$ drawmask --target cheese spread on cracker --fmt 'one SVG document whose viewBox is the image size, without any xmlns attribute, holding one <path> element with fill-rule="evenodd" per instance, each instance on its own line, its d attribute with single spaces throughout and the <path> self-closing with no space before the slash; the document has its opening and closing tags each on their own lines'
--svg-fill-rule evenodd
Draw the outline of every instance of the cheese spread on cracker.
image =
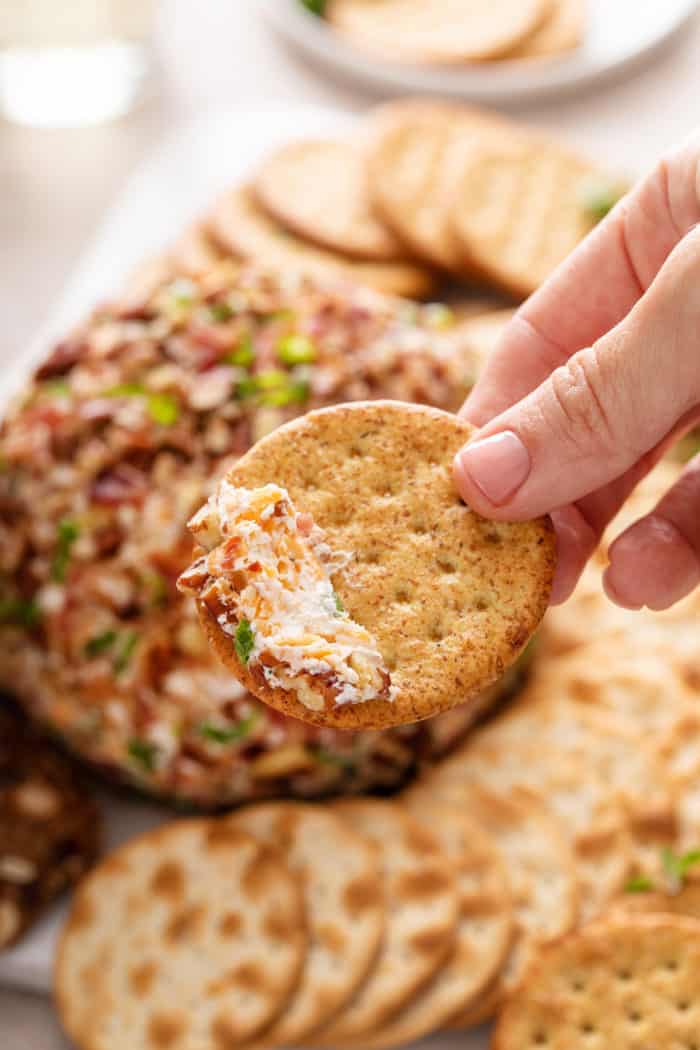
<svg viewBox="0 0 700 1050">
<path fill-rule="evenodd" d="M 269 686 L 295 692 L 299 700 L 311 710 L 322 710 L 328 702 L 338 705 L 390 698 L 390 676 L 373 635 L 349 616 L 333 588 L 332 575 L 348 563 L 352 555 L 330 551 L 323 532 L 307 513 L 297 511 L 285 489 L 272 483 L 253 489 L 237 487 L 225 480 L 189 523 L 189 529 L 205 552 L 180 578 L 178 586 L 206 605 L 224 633 L 230 636 L 238 659 L 255 678 L 262 676 Z"/>
</svg>

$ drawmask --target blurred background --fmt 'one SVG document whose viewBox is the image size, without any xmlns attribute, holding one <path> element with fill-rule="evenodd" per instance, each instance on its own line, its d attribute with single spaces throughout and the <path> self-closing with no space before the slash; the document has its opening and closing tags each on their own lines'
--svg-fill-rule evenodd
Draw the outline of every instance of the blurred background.
<svg viewBox="0 0 700 1050">
<path fill-rule="evenodd" d="M 75 0 L 67 6 L 54 0 L 1 0 L 0 5 L 0 291 L 0 364 L 6 365 L 18 357 L 49 314 L 67 278 L 126 179 L 161 138 L 202 115 L 230 105 L 244 106 L 270 102 L 334 104 L 361 114 L 381 96 L 319 69 L 276 37 L 262 19 L 257 0 L 92 0 Z M 605 82 L 519 107 L 523 118 L 581 147 L 613 169 L 635 175 L 645 170 L 666 147 L 700 125 L 700 22 L 696 17 L 658 52 Z M 0 991 L 0 1044 L 3 1050 L 57 1050 L 64 1047 L 49 1005 L 42 1000 Z"/>
</svg>

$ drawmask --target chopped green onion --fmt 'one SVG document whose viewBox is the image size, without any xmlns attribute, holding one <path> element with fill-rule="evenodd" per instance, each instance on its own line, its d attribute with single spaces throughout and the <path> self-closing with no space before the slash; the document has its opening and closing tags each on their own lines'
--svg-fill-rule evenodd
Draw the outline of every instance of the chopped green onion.
<svg viewBox="0 0 700 1050">
<path fill-rule="evenodd" d="M 209 306 L 209 315 L 212 320 L 218 323 L 223 323 L 233 318 L 234 312 L 227 302 L 220 302 L 218 303 L 214 303 Z"/>
<path fill-rule="evenodd" d="M 27 629 L 35 627 L 41 621 L 41 611 L 38 605 L 33 599 L 27 600 L 14 597 L 0 597 L 0 623 L 9 624 Z"/>
<path fill-rule="evenodd" d="M 259 391 L 258 383 L 256 377 L 246 377 L 237 383 L 234 392 L 237 399 L 242 400 L 247 400 L 256 396 Z"/>
<path fill-rule="evenodd" d="M 148 413 L 152 420 L 158 424 L 164 426 L 171 426 L 177 421 L 180 415 L 180 408 L 179 401 L 173 395 L 166 393 L 150 393 L 147 399 L 147 407 Z"/>
<path fill-rule="evenodd" d="M 166 578 L 156 570 L 143 574 L 142 581 L 150 593 L 150 599 L 152 607 L 161 607 L 166 603 L 168 595 L 168 586 Z"/>
<path fill-rule="evenodd" d="M 286 386 L 281 388 L 267 391 L 261 396 L 261 403 L 266 406 L 271 407 L 284 407 L 290 404 L 297 403 L 302 403 L 307 400 L 310 394 L 310 386 L 308 382 L 301 380 L 290 383 Z"/>
<path fill-rule="evenodd" d="M 237 628 L 234 640 L 234 646 L 236 653 L 243 664 L 247 664 L 255 643 L 254 633 L 248 620 L 244 618 L 240 622 Z"/>
<path fill-rule="evenodd" d="M 440 330 L 449 328 L 455 324 L 455 315 L 453 310 L 448 305 L 438 302 L 428 304 L 424 309 L 424 314 L 428 325 L 432 328 Z"/>
<path fill-rule="evenodd" d="M 291 365 L 312 363 L 316 359 L 317 353 L 316 346 L 310 338 L 301 334 L 294 334 L 282 338 L 276 348 L 277 357 L 284 364 Z"/>
<path fill-rule="evenodd" d="M 117 649 L 113 664 L 114 671 L 117 676 L 124 673 L 127 669 L 139 640 L 139 634 L 135 631 L 130 631 L 121 636 Z"/>
<path fill-rule="evenodd" d="M 663 868 L 666 875 L 673 883 L 677 883 L 682 885 L 683 881 L 689 870 L 700 863 L 700 850 L 694 850 L 682 855 L 678 855 L 671 849 L 667 847 L 662 850 L 661 856 Z"/>
<path fill-rule="evenodd" d="M 257 712 L 247 718 L 241 719 L 236 725 L 229 727 L 219 726 L 210 722 L 202 722 L 199 727 L 199 733 L 204 738 L 219 744 L 227 744 L 242 740 L 248 737 L 260 717 Z"/>
<path fill-rule="evenodd" d="M 127 382 L 115 386 L 104 391 L 103 396 L 117 398 L 139 396 L 144 396 L 146 392 L 143 384 L 135 382 Z"/>
<path fill-rule="evenodd" d="M 255 361 L 255 352 L 251 337 L 246 334 L 240 341 L 237 347 L 224 357 L 225 362 L 237 366 L 247 368 Z"/>
<path fill-rule="evenodd" d="M 151 742 L 138 738 L 131 738 L 128 743 L 127 750 L 130 758 L 146 772 L 153 772 L 156 767 L 156 761 L 158 753 L 157 747 Z"/>
<path fill-rule="evenodd" d="M 268 369 L 258 373 L 255 377 L 259 390 L 265 390 L 276 389 L 285 385 L 288 381 L 288 374 L 284 371 L 277 369 Z"/>
<path fill-rule="evenodd" d="M 275 369 L 270 369 L 245 378 L 236 385 L 235 394 L 238 399 L 243 400 L 257 398 L 260 404 L 269 407 L 283 407 L 293 403 L 302 403 L 307 400 L 310 394 L 310 384 L 305 379 L 294 379 L 286 372 Z"/>
<path fill-rule="evenodd" d="M 65 380 L 58 379 L 49 381 L 42 384 L 41 391 L 53 397 L 65 397 L 70 396 L 71 392 L 70 384 Z"/>
<path fill-rule="evenodd" d="M 596 223 L 604 219 L 621 197 L 619 190 L 611 184 L 602 181 L 590 180 L 583 184 L 580 194 L 581 205 L 588 218 Z"/>
<path fill-rule="evenodd" d="M 104 653 L 112 647 L 116 641 L 118 636 L 114 630 L 109 630 L 97 635 L 88 640 L 84 647 L 84 653 L 89 658 L 93 658 Z"/>
<path fill-rule="evenodd" d="M 310 12 L 315 15 L 321 17 L 324 15 L 327 0 L 300 0 L 301 4 Z"/>
<path fill-rule="evenodd" d="M 649 892 L 653 890 L 653 883 L 648 877 L 639 875 L 632 878 L 628 881 L 624 888 L 626 893 L 638 893 Z"/>
<path fill-rule="evenodd" d="M 350 757 L 319 747 L 314 750 L 314 757 L 322 764 L 337 767 L 348 770 L 353 770 L 355 767 L 355 761 Z"/>
<path fill-rule="evenodd" d="M 63 519 L 58 524 L 56 549 L 51 568 L 51 574 L 54 581 L 64 582 L 70 558 L 72 547 L 80 533 L 79 526 L 73 521 L 69 519 Z"/>
<path fill-rule="evenodd" d="M 336 609 L 339 614 L 345 613 L 345 608 L 339 596 L 334 591 L 334 597 Z"/>
</svg>

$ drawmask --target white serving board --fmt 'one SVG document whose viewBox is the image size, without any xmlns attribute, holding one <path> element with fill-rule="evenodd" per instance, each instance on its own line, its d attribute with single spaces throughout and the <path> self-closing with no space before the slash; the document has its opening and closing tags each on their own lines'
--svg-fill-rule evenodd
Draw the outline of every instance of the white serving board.
<svg viewBox="0 0 700 1050">
<path fill-rule="evenodd" d="M 132 176 L 67 285 L 51 317 L 26 353 L 0 379 L 0 409 L 50 347 L 51 343 L 101 299 L 109 295 L 141 260 L 171 242 L 185 223 L 206 208 L 215 194 L 243 179 L 254 169 L 266 152 L 293 138 L 338 133 L 349 127 L 355 118 L 339 110 L 317 107 L 278 105 L 252 109 L 232 108 L 195 122 L 167 139 Z M 49 994 L 56 941 L 68 905 L 65 901 L 55 906 L 16 948 L 0 953 L 0 984 Z M 175 816 L 168 807 L 118 797 L 104 788 L 100 798 L 106 825 L 105 844 L 109 849 Z M 458 1032 L 422 1041 L 421 1050 L 485 1050 L 488 1035 L 482 1030 L 465 1036 Z"/>
<path fill-rule="evenodd" d="M 581 48 L 566 56 L 455 67 L 423 67 L 393 63 L 369 56 L 347 43 L 318 17 L 307 12 L 299 0 L 258 0 L 263 12 L 274 29 L 333 76 L 339 75 L 381 91 L 399 94 L 426 93 L 450 96 L 470 101 L 516 106 L 535 99 L 571 92 L 631 69 L 680 32 L 698 8 L 697 0 L 589 0 L 589 27 Z"/>
</svg>

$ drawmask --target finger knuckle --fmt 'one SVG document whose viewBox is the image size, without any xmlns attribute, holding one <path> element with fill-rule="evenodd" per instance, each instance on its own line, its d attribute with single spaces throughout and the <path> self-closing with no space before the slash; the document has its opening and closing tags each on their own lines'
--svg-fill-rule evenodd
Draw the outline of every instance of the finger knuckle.
<svg viewBox="0 0 700 1050">
<path fill-rule="evenodd" d="M 588 451 L 591 447 L 591 438 L 598 454 L 613 450 L 616 443 L 616 431 L 608 409 L 609 381 L 605 375 L 606 369 L 600 353 L 594 346 L 579 352 L 551 375 L 552 407 L 564 439 L 578 447 L 579 451 Z"/>
</svg>

